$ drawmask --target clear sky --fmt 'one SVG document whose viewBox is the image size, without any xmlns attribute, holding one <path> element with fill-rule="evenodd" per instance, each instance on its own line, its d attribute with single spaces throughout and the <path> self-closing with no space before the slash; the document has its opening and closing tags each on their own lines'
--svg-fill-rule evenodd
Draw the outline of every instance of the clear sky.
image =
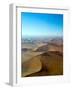
<svg viewBox="0 0 72 90">
<path fill-rule="evenodd" d="M 55 37 L 59 36 L 57 37 L 62 36 L 63 32 L 63 15 L 61 14 L 52 14 L 40 13 L 42 14 L 38 13 L 33 13 L 25 12 L 21 12 L 21 19 L 22 33 L 22 37 L 28 37 L 29 36 L 33 37 L 33 36 L 37 37 L 41 36 L 39 37 L 43 36 L 41 37 L 45 36 L 43 37 L 48 37 L 53 36 L 51 37 L 57 36 Z"/>
</svg>

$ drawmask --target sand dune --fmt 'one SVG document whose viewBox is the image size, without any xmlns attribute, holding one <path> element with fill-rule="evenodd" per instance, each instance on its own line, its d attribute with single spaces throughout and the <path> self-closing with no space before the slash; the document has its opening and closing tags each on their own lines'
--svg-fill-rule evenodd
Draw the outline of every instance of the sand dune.
<svg viewBox="0 0 72 90">
<path fill-rule="evenodd" d="M 25 71 L 24 72 L 22 75 L 23 76 L 39 76 L 52 75 L 62 75 L 63 73 L 63 60 L 62 53 L 58 52 L 48 52 L 41 54 L 34 57 L 30 60 L 25 63 L 22 64 L 23 67 Z"/>
<path fill-rule="evenodd" d="M 63 51 L 63 47 L 64 46 L 55 44 L 49 43 L 46 45 L 45 45 L 38 47 L 33 51 L 37 52 L 41 52 L 44 51 L 42 52 L 46 51 L 44 52 L 49 51 L 58 51 L 62 52 Z"/>
<path fill-rule="evenodd" d="M 40 61 L 42 65 L 42 67 L 40 71 L 26 76 L 42 76 L 55 75 L 63 75 L 63 58 L 61 53 L 57 52 L 47 52 L 49 53 L 44 53 L 41 55 L 34 57 L 34 59 L 40 57 Z"/>
<path fill-rule="evenodd" d="M 32 58 L 31 60 L 26 61 L 23 63 L 22 64 L 22 69 L 23 67 L 22 71 L 22 73 L 23 71 L 22 76 L 27 76 L 33 73 L 39 72 L 41 70 L 42 66 L 40 59 L 40 57 L 34 57 L 36 58 Z"/>
<path fill-rule="evenodd" d="M 29 45 L 29 42 L 26 46 L 26 43 L 22 45 L 22 77 L 35 76 L 41 76 L 56 75 L 63 75 L 63 42 L 61 38 L 59 38 L 55 39 L 57 38 L 53 39 L 48 42 L 41 42 L 39 45 L 39 42 L 35 44 L 36 43 L 30 43 Z"/>
</svg>

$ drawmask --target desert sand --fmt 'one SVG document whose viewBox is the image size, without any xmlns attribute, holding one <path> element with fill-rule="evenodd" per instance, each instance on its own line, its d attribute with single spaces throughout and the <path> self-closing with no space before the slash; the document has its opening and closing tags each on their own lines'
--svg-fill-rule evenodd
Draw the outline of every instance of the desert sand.
<svg viewBox="0 0 72 90">
<path fill-rule="evenodd" d="M 30 43 L 23 43 L 22 46 L 22 62 L 21 67 L 22 65 L 21 69 L 22 67 L 22 77 L 26 77 L 39 76 L 46 76 L 59 75 L 63 75 L 63 43 L 62 39 L 59 38 L 55 39 L 57 38 L 53 39 L 47 42 L 48 41 L 44 42 L 44 40 L 40 40 L 36 41 L 36 39 L 34 44 L 34 42 Z"/>
</svg>

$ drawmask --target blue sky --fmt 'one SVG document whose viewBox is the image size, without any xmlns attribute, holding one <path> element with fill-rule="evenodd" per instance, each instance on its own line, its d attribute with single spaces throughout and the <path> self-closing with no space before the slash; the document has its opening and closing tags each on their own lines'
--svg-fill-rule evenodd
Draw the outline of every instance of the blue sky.
<svg viewBox="0 0 72 90">
<path fill-rule="evenodd" d="M 28 36 L 32 37 L 36 36 L 34 37 L 54 37 L 57 36 L 55 37 L 59 36 L 58 37 L 63 35 L 63 15 L 61 14 L 52 14 L 40 13 L 42 14 L 38 13 L 33 13 L 25 12 L 21 12 L 21 19 L 22 33 L 22 37 L 28 37 Z"/>
</svg>

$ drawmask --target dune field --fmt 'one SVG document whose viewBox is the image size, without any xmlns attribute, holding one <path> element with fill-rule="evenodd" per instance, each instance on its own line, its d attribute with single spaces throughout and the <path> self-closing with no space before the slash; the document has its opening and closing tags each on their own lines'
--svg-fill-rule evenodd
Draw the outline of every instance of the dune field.
<svg viewBox="0 0 72 90">
<path fill-rule="evenodd" d="M 59 75 L 63 75 L 63 42 L 62 38 L 53 38 L 46 40 L 48 39 L 38 39 L 34 38 L 36 39 L 27 40 L 27 39 L 23 41 L 22 42 L 22 47 L 21 51 L 22 49 L 21 53 L 22 51 L 21 62 L 22 60 L 21 67 L 22 72 L 21 75 L 22 77 L 26 77 L 39 76 L 44 76 Z"/>
</svg>

